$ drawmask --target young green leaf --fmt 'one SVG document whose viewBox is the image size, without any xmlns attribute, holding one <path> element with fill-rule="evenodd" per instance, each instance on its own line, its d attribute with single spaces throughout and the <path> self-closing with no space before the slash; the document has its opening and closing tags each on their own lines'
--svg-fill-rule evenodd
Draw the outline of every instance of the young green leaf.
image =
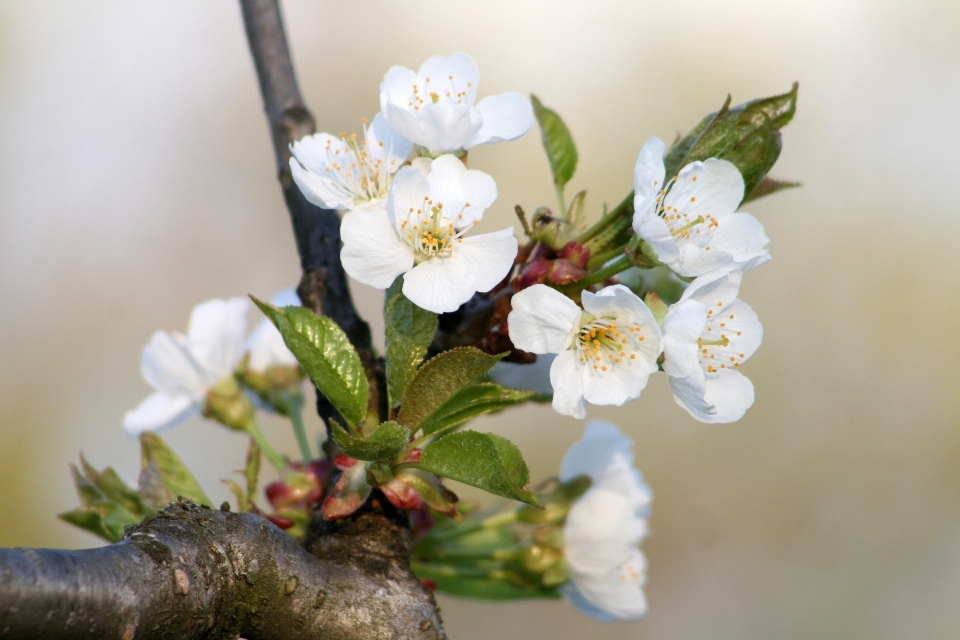
<svg viewBox="0 0 960 640">
<path fill-rule="evenodd" d="M 385 422 L 376 427 L 374 431 L 363 437 L 359 437 L 350 433 L 334 420 L 332 424 L 332 435 L 335 443 L 345 454 L 357 460 L 374 461 L 395 457 L 410 442 L 410 430 L 394 421 Z"/>
<path fill-rule="evenodd" d="M 419 462 L 416 467 L 502 496 L 539 506 L 536 496 L 526 487 L 529 482 L 529 473 L 517 447 L 501 436 L 470 431 L 463 431 L 444 436 L 424 448 Z"/>
<path fill-rule="evenodd" d="M 81 454 L 80 459 L 86 477 L 101 490 L 106 498 L 121 505 L 129 511 L 136 514 L 147 515 L 143 503 L 138 491 L 130 487 L 126 483 L 117 473 L 114 469 L 109 467 L 99 472 L 86 461 L 85 457 Z"/>
<path fill-rule="evenodd" d="M 469 385 L 461 389 L 424 419 L 420 425 L 424 434 L 431 434 L 442 430 L 448 431 L 478 416 L 498 411 L 529 400 L 535 396 L 535 392 L 506 388 L 491 382 L 481 382 Z"/>
<path fill-rule="evenodd" d="M 170 447 L 156 434 L 147 432 L 140 435 L 142 464 L 145 469 L 153 463 L 162 482 L 172 496 L 182 496 L 190 499 L 199 504 L 211 506 L 212 502 L 206 495 L 194 477 Z"/>
<path fill-rule="evenodd" d="M 796 109 L 798 86 L 795 82 L 790 92 L 780 95 L 756 100 L 731 108 L 729 96 L 719 111 L 705 117 L 685 136 L 676 142 L 666 154 L 664 160 L 668 177 L 675 175 L 682 167 L 691 162 L 715 158 L 725 159 L 737 166 L 744 178 L 746 197 L 756 187 L 775 163 L 781 151 L 782 142 L 779 130 L 792 119 Z"/>
<path fill-rule="evenodd" d="M 418 425 L 428 416 L 462 388 L 491 369 L 507 353 L 492 356 L 472 347 L 460 347 L 443 352 L 422 365 L 404 391 L 402 406 L 396 421 L 414 431 Z"/>
<path fill-rule="evenodd" d="M 384 310 L 386 341 L 386 372 L 388 393 L 391 408 L 399 404 L 406 386 L 415 374 L 424 357 L 437 329 L 438 316 L 415 305 L 402 294 L 402 278 L 398 278 L 386 293 Z"/>
<path fill-rule="evenodd" d="M 368 382 L 358 354 L 342 329 L 331 318 L 316 315 L 313 311 L 302 307 L 290 307 L 278 308 L 251 296 L 254 302 L 277 327 L 290 351 L 295 355 L 304 371 L 350 426 L 355 426 L 363 422 L 367 412 Z"/>
<path fill-rule="evenodd" d="M 573 176 L 578 162 L 578 152 L 568 128 L 556 112 L 544 106 L 535 95 L 531 95 L 531 100 L 536 118 L 541 131 L 542 142 L 549 162 L 556 187 L 560 192 Z"/>
<path fill-rule="evenodd" d="M 82 507 L 57 515 L 60 519 L 79 528 L 83 529 L 111 543 L 119 541 L 122 537 L 116 540 L 113 533 L 107 529 L 104 523 L 99 510 L 94 507 Z"/>
</svg>

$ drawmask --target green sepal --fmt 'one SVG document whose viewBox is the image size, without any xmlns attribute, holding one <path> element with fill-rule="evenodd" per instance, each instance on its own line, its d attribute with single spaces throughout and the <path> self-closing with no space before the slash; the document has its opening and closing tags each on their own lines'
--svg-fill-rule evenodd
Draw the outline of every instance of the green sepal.
<svg viewBox="0 0 960 640">
<path fill-rule="evenodd" d="M 368 461 L 375 461 L 394 457 L 402 451 L 408 444 L 410 440 L 410 430 L 394 421 L 385 422 L 379 425 L 371 432 L 364 436 L 356 436 L 345 429 L 334 419 L 332 423 L 332 434 L 334 441 L 343 453 L 354 459 Z"/>
<path fill-rule="evenodd" d="M 570 180 L 575 172 L 578 161 L 578 152 L 568 128 L 556 112 L 544 106 L 535 95 L 531 95 L 531 102 L 534 110 L 534 114 L 540 127 L 542 141 L 549 163 L 555 184 L 560 192 Z"/>
<path fill-rule="evenodd" d="M 767 176 L 762 179 L 744 198 L 743 203 L 749 202 L 780 191 L 793 188 L 801 187 L 803 183 L 778 180 Z"/>
<path fill-rule="evenodd" d="M 472 347 L 460 347 L 443 352 L 422 365 L 405 389 L 401 409 L 397 418 L 397 422 L 415 431 L 423 420 L 440 407 L 462 388 L 491 369 L 506 353 L 492 356 Z"/>
<path fill-rule="evenodd" d="M 384 308 L 386 345 L 386 373 L 388 394 L 391 408 L 398 406 L 406 386 L 416 373 L 436 332 L 438 321 L 437 314 L 420 308 L 407 299 L 402 292 L 402 277 L 399 277 L 386 292 Z"/>
<path fill-rule="evenodd" d="M 140 435 L 142 466 L 145 470 L 153 464 L 162 483 L 172 496 L 188 498 L 199 504 L 212 507 L 212 503 L 193 476 L 173 450 L 158 436 L 153 433 L 147 432 Z"/>
<path fill-rule="evenodd" d="M 287 346 L 297 359 L 305 372 L 321 392 L 350 426 L 356 426 L 363 421 L 367 413 L 368 383 L 359 355 L 341 328 L 329 317 L 319 316 L 309 309 L 294 306 L 278 308 L 251 296 L 255 303 L 279 330 Z"/>
<path fill-rule="evenodd" d="M 777 160 L 782 147 L 780 129 L 790 121 L 795 113 L 798 87 L 795 82 L 790 92 L 780 95 L 756 100 L 731 108 L 729 96 L 720 110 L 705 117 L 689 132 L 675 143 L 665 155 L 664 160 L 667 179 L 677 174 L 682 167 L 692 162 L 715 158 L 724 159 L 737 166 L 743 176 L 745 185 L 744 196 L 748 196 L 767 174 Z"/>
<path fill-rule="evenodd" d="M 669 310 L 668 306 L 660 297 L 657 293 L 650 291 L 645 295 L 644 300 L 645 306 L 650 310 L 658 325 L 662 326 L 664 320 Z"/>
<path fill-rule="evenodd" d="M 420 461 L 413 466 L 487 491 L 494 494 L 539 506 L 536 496 L 526 487 L 529 483 L 529 471 L 518 448 L 505 438 L 494 434 L 476 432 L 471 430 L 449 434 L 423 448 Z"/>
<path fill-rule="evenodd" d="M 492 382 L 478 382 L 462 388 L 424 419 L 420 424 L 424 434 L 431 434 L 442 430 L 448 431 L 472 419 L 485 414 L 499 411 L 513 405 L 525 402 L 536 396 L 536 392 L 507 388 Z"/>
</svg>

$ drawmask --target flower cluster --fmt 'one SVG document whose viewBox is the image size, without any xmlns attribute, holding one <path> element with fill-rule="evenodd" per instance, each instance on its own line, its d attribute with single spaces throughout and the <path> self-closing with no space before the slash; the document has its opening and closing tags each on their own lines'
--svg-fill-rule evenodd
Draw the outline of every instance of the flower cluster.
<svg viewBox="0 0 960 640">
<path fill-rule="evenodd" d="M 607 286 L 594 293 L 582 290 L 579 305 L 555 287 L 519 282 L 508 319 L 510 338 L 516 347 L 537 354 L 558 354 L 549 369 L 555 410 L 562 414 L 584 419 L 587 404 L 618 405 L 637 398 L 653 372 L 661 370 L 668 374 L 675 401 L 700 422 L 721 423 L 737 421 L 754 402 L 753 384 L 738 371 L 741 365 L 760 345 L 763 330 L 752 308 L 737 298 L 742 272 L 769 262 L 768 240 L 760 223 L 751 214 L 736 212 L 744 196 L 744 179 L 735 165 L 715 158 L 689 163 L 669 180 L 665 180 L 664 143 L 654 136 L 641 149 L 634 171 L 634 211 L 632 227 L 648 258 L 691 282 L 677 302 L 668 308 L 654 292 L 646 295 L 646 303 L 622 283 Z"/>
<path fill-rule="evenodd" d="M 529 131 L 534 121 L 531 102 L 516 92 L 486 97 L 475 105 L 479 75 L 475 62 L 465 54 L 429 58 L 416 73 L 399 65 L 388 70 L 380 87 L 381 112 L 376 115 L 359 143 L 357 137 L 319 133 L 292 144 L 291 172 L 306 198 L 318 206 L 343 211 L 341 260 L 347 273 L 359 282 L 386 290 L 398 276 L 403 276 L 403 292 L 414 304 L 436 313 L 454 311 L 475 293 L 489 291 L 509 273 L 517 252 L 517 242 L 510 227 L 494 233 L 467 236 L 497 197 L 496 185 L 488 174 L 465 167 L 466 150 L 475 146 L 514 139 Z"/>
</svg>

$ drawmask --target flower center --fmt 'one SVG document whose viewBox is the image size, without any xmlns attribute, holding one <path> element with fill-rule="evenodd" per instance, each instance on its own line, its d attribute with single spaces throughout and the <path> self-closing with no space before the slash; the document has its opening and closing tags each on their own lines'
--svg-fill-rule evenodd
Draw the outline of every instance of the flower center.
<svg viewBox="0 0 960 640">
<path fill-rule="evenodd" d="M 642 328 L 637 325 L 627 324 L 621 327 L 614 317 L 594 317 L 584 312 L 581 326 L 572 346 L 578 353 L 579 361 L 592 366 L 594 370 L 603 372 L 619 364 L 636 358 L 636 353 L 645 339 Z"/>
<path fill-rule="evenodd" d="M 444 101 L 455 102 L 463 105 L 468 99 L 468 89 L 472 86 L 472 82 L 463 83 L 453 75 L 449 75 L 444 78 L 435 78 L 425 77 L 422 85 L 418 83 L 412 85 L 412 94 L 407 105 L 417 112 L 428 103 L 434 104 Z"/>
<path fill-rule="evenodd" d="M 447 258 L 452 254 L 456 245 L 462 243 L 462 236 L 474 225 L 478 224 L 477 220 L 458 230 L 456 223 L 452 221 L 448 211 L 444 211 L 444 204 L 433 200 L 425 196 L 420 208 L 409 207 L 407 219 L 400 223 L 401 237 L 415 250 L 415 262 L 418 264 L 432 258 Z M 463 213 L 459 212 L 454 215 L 458 221 L 463 221 Z M 470 207 L 467 202 L 464 207 Z"/>
<path fill-rule="evenodd" d="M 353 196 L 357 204 L 387 196 L 392 176 L 399 168 L 396 164 L 396 160 L 390 160 L 389 165 L 385 167 L 385 158 L 389 158 L 391 150 L 385 148 L 383 142 L 378 143 L 378 148 L 372 151 L 367 149 L 366 140 L 358 142 L 356 134 L 346 135 L 342 132 L 339 136 L 347 148 L 333 146 L 333 139 L 328 139 L 325 149 L 328 162 L 324 172 L 334 179 L 349 193 Z M 364 138 L 367 133 L 367 120 L 363 117 Z"/>
<path fill-rule="evenodd" d="M 723 312 L 723 302 L 719 301 L 708 309 L 707 324 L 702 335 L 698 340 L 698 354 L 701 364 L 707 373 L 718 373 L 721 369 L 737 368 L 745 358 L 745 354 L 736 352 L 735 344 L 731 346 L 731 342 L 742 336 L 742 331 L 731 327 L 736 314 Z"/>
<path fill-rule="evenodd" d="M 692 217 L 690 213 L 682 210 L 684 203 L 680 203 L 679 207 L 672 205 L 665 205 L 666 196 L 675 184 L 678 177 L 674 175 L 659 193 L 656 201 L 657 213 L 665 222 L 672 236 L 678 241 L 696 239 L 698 235 L 707 238 L 712 230 L 719 225 L 718 220 L 709 214 Z M 696 196 L 689 196 L 689 203 L 696 202 Z M 691 180 L 696 181 L 695 175 Z"/>
</svg>

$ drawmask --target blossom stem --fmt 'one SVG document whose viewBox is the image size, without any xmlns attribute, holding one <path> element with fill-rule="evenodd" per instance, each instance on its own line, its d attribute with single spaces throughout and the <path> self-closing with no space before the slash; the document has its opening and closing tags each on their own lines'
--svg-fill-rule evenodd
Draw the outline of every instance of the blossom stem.
<svg viewBox="0 0 960 640">
<path fill-rule="evenodd" d="M 587 270 L 595 268 L 604 264 L 610 260 L 624 253 L 624 246 L 619 246 L 605 252 L 599 253 L 595 256 L 591 256 L 588 262 L 587 266 Z"/>
<path fill-rule="evenodd" d="M 627 197 L 590 227 L 575 240 L 584 244 L 604 230 L 611 221 L 623 215 L 628 215 L 632 214 L 634 193 L 632 190 Z"/>
<path fill-rule="evenodd" d="M 505 579 L 507 576 L 506 572 L 500 567 L 495 568 L 463 567 L 442 564 L 426 563 L 414 560 L 411 560 L 410 567 L 419 577 L 437 577 L 441 578 L 452 577 L 463 577 L 486 578 L 501 580 Z"/>
<path fill-rule="evenodd" d="M 507 548 L 485 549 L 481 548 L 471 549 L 437 549 L 434 556 L 439 559 L 479 559 L 503 561 L 509 561 L 517 559 L 519 548 Z"/>
<path fill-rule="evenodd" d="M 251 418 L 244 429 L 257 444 L 267 459 L 278 472 L 282 472 L 288 462 L 285 457 L 278 453 L 265 437 L 255 419 Z"/>
<path fill-rule="evenodd" d="M 623 255 L 605 267 L 597 271 L 588 274 L 580 280 L 565 286 L 558 287 L 558 290 L 564 293 L 570 293 L 580 291 L 592 285 L 605 280 L 633 266 L 633 264 L 629 256 Z"/>
<path fill-rule="evenodd" d="M 567 215 L 568 211 L 566 205 L 562 189 L 559 184 L 555 183 L 555 188 L 558 200 L 560 207 L 560 218 L 567 220 Z"/>
<path fill-rule="evenodd" d="M 313 458 L 302 417 L 302 406 L 303 402 L 302 397 L 295 397 L 288 400 L 284 408 L 286 414 L 290 419 L 304 463 L 309 463 Z"/>
<path fill-rule="evenodd" d="M 518 510 L 513 510 L 490 516 L 484 519 L 457 526 L 454 530 L 447 532 L 439 532 L 430 534 L 442 539 L 447 540 L 485 529 L 493 528 L 509 524 L 517 520 Z"/>
</svg>

